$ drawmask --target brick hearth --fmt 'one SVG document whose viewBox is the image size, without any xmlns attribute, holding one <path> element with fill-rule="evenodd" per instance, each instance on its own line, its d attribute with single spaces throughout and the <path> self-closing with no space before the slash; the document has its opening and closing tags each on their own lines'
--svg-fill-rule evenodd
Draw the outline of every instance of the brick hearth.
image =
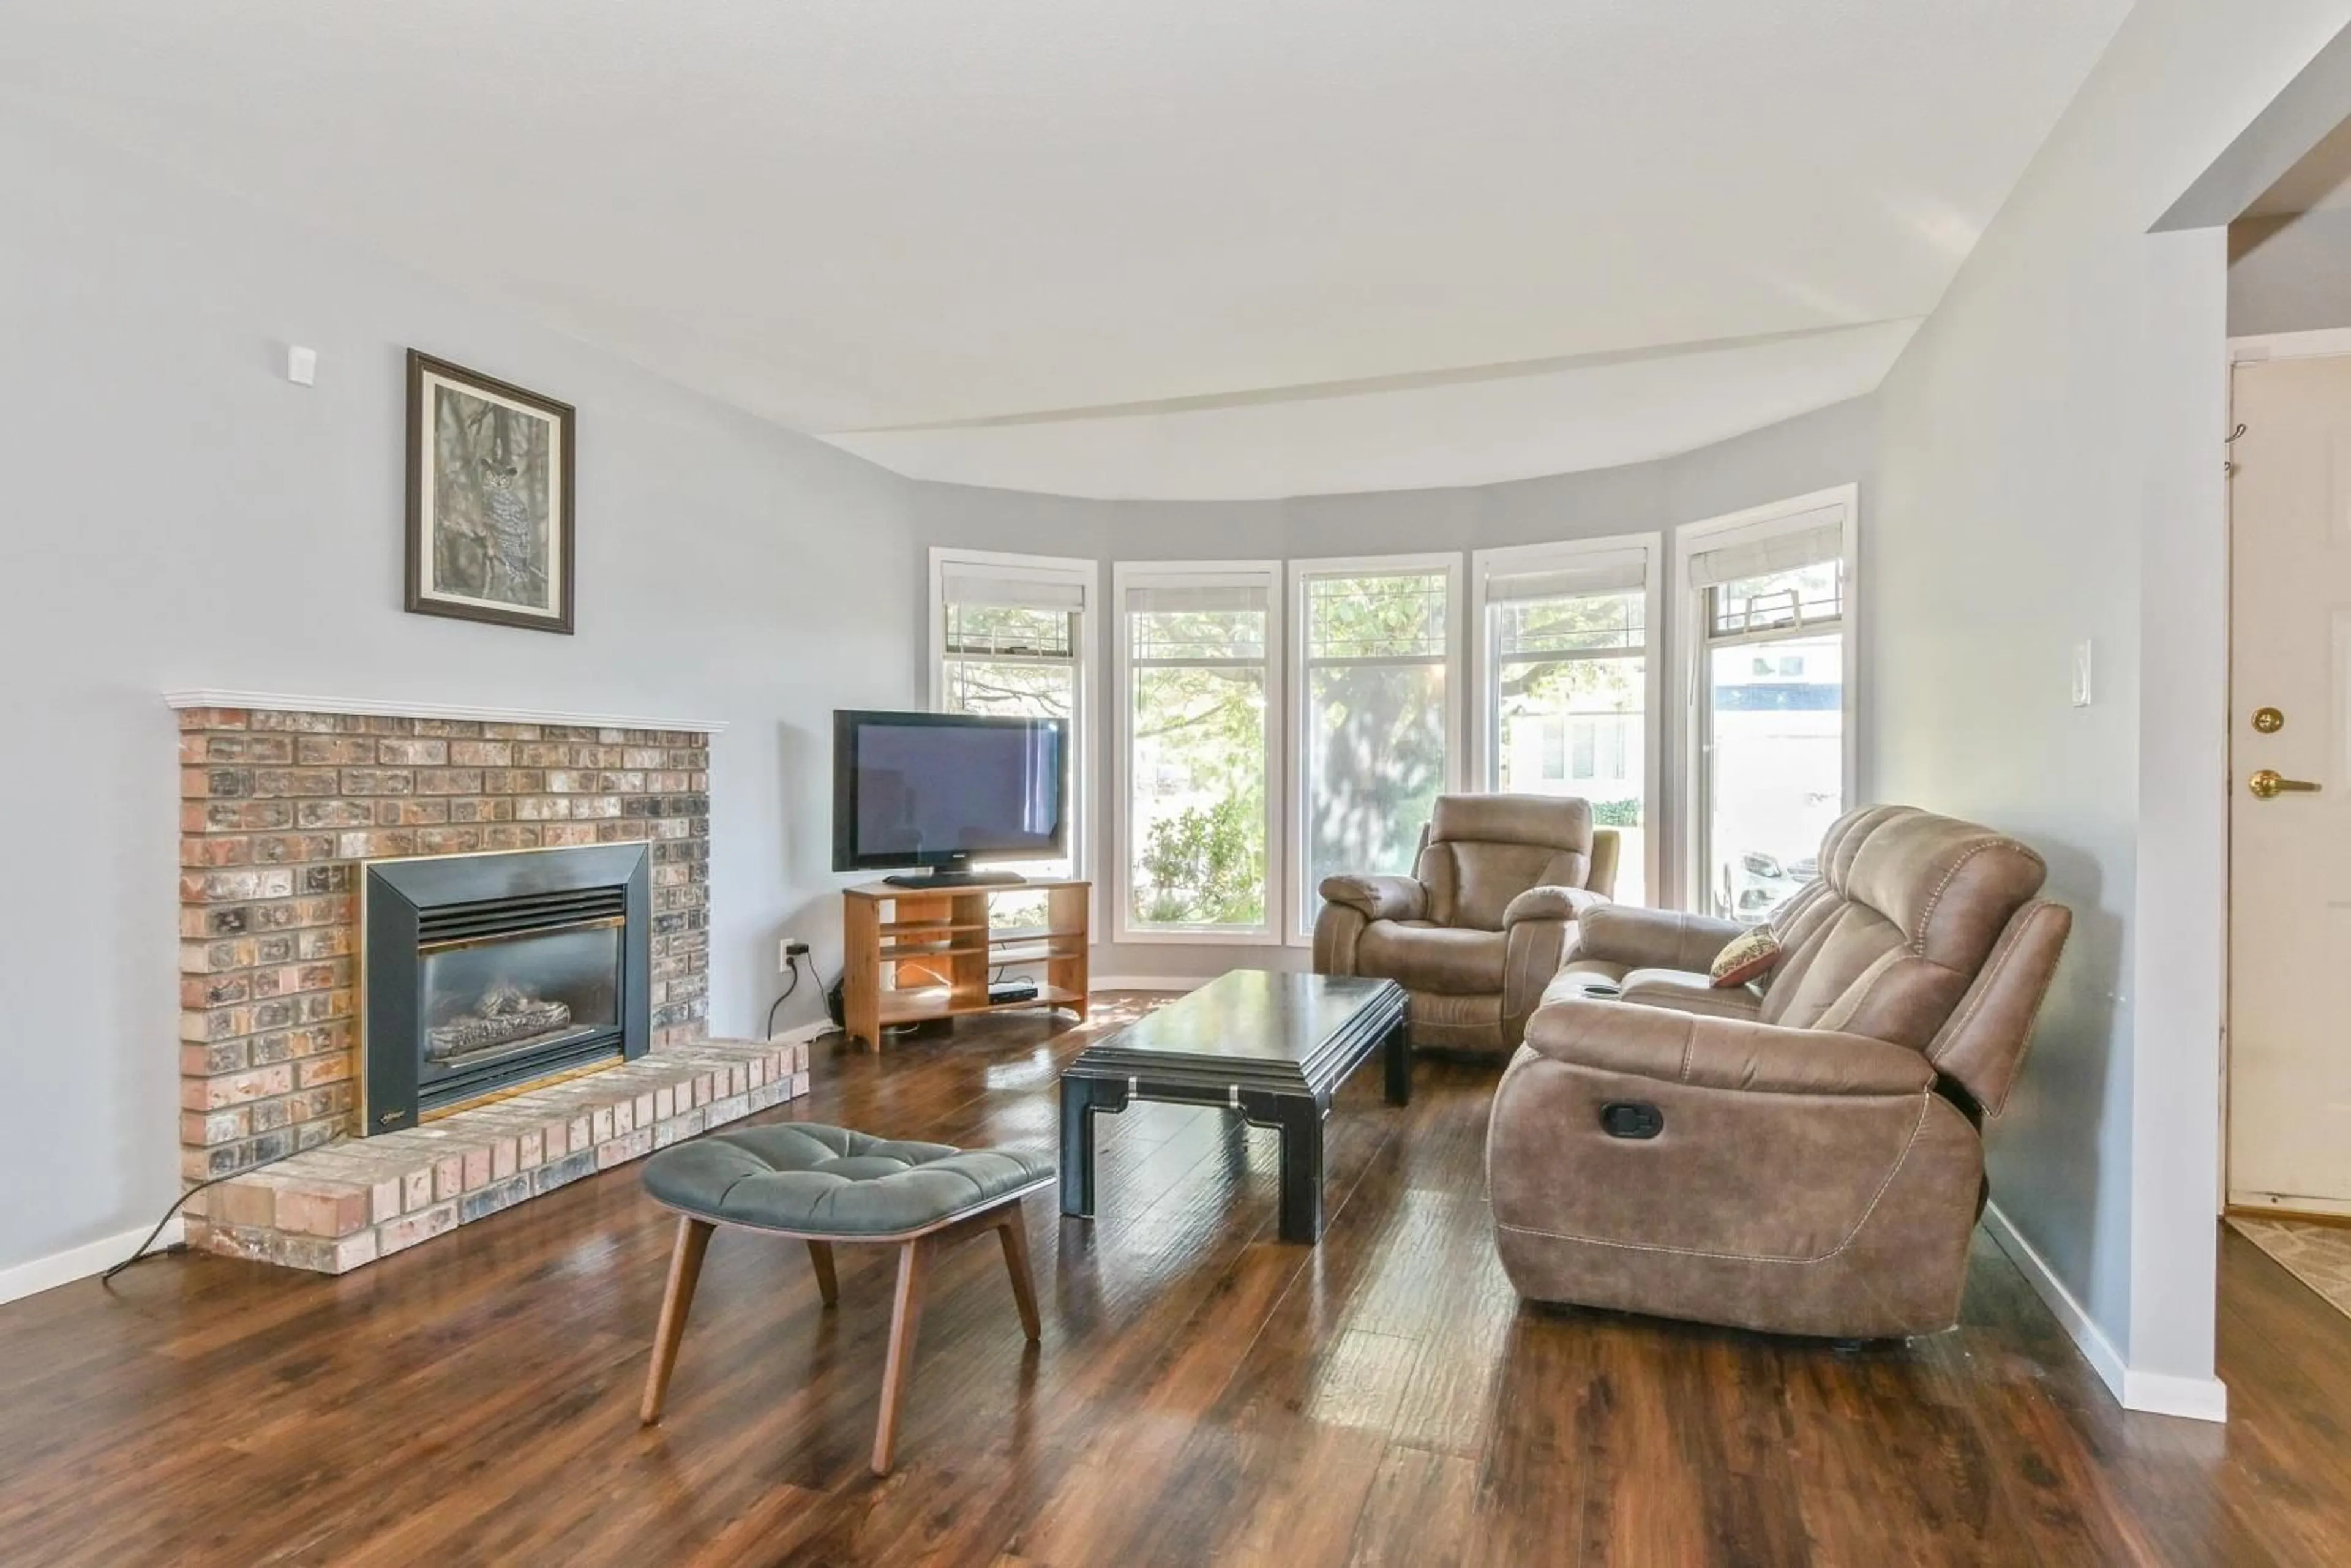
<svg viewBox="0 0 2351 1568">
<path fill-rule="evenodd" d="M 786 1047 L 708 1041 L 708 732 L 234 707 L 181 707 L 181 1138 L 183 1177 L 202 1181 L 271 1165 L 266 1178 L 226 1184 L 191 1201 L 190 1238 L 218 1249 L 334 1271 L 498 1207 L 650 1148 L 664 1125 L 674 1135 L 747 1113 L 755 1089 L 770 1103 L 791 1097 L 806 1068 Z M 356 1139 L 358 886 L 365 860 L 643 841 L 652 843 L 651 1057 L 382 1139 Z M 432 1201 L 413 1204 L 414 1176 L 448 1161 L 414 1162 L 398 1140 L 462 1142 L 486 1179 L 432 1180 Z M 523 1165 L 521 1135 L 497 1131 L 517 1115 L 590 1103 L 585 1137 L 540 1137 L 540 1160 Z M 678 1085 L 720 1071 L 759 1080 L 680 1103 Z M 389 1207 L 388 1176 L 360 1183 L 362 1167 L 402 1176 L 402 1206 Z M 365 1227 L 340 1229 L 351 1217 L 352 1189 L 367 1198 Z M 600 1135 L 599 1104 L 619 1130 Z"/>
<path fill-rule="evenodd" d="M 374 1138 L 340 1140 L 225 1183 L 199 1196 L 206 1214 L 190 1222 L 190 1239 L 214 1251 L 328 1273 L 345 1272 L 576 1180 L 804 1093 L 808 1088 L 808 1044 L 709 1040 L 664 1048 L 627 1063 Z"/>
</svg>

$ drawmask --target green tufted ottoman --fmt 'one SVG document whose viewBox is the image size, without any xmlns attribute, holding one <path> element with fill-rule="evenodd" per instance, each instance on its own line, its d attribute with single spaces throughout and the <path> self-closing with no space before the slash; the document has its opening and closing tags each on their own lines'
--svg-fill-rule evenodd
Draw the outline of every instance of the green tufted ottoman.
<svg viewBox="0 0 2351 1568">
<path fill-rule="evenodd" d="M 785 1124 L 720 1132 L 656 1153 L 643 1166 L 643 1183 L 651 1196 L 681 1217 L 641 1414 L 645 1424 L 658 1420 L 708 1241 L 718 1224 L 737 1225 L 808 1242 L 825 1306 L 837 1305 L 838 1287 L 832 1252 L 834 1243 L 894 1244 L 900 1249 L 893 1322 L 872 1463 L 876 1475 L 891 1471 L 929 1263 L 939 1248 L 992 1228 L 1000 1239 L 1023 1327 L 1031 1343 L 1041 1335 L 1019 1202 L 1054 1179 L 1051 1159 L 1011 1149 L 962 1149 L 937 1144 L 885 1141 L 852 1130 L 811 1124 Z"/>
</svg>

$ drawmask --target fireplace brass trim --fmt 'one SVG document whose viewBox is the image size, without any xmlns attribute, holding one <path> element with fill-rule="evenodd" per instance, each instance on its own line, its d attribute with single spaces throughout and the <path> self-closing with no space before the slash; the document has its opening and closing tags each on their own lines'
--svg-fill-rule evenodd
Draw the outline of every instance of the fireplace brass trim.
<svg viewBox="0 0 2351 1568">
<path fill-rule="evenodd" d="M 417 1124 L 423 1125 L 467 1111 L 510 1099 L 569 1080 L 593 1075 L 626 1063 L 617 1049 L 610 1058 L 559 1070 L 541 1076 L 465 1100 L 418 1113 Z"/>
</svg>

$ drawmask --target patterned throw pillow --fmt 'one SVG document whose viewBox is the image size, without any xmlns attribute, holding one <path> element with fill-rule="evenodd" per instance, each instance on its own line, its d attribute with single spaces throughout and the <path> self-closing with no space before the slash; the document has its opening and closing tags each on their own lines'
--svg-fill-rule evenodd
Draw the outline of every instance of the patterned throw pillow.
<svg viewBox="0 0 2351 1568">
<path fill-rule="evenodd" d="M 1719 952 L 1709 969 L 1710 983 L 1715 988 L 1734 988 L 1763 977 L 1775 966 L 1782 953 L 1781 942 L 1768 926 L 1757 926 L 1734 939 Z"/>
</svg>

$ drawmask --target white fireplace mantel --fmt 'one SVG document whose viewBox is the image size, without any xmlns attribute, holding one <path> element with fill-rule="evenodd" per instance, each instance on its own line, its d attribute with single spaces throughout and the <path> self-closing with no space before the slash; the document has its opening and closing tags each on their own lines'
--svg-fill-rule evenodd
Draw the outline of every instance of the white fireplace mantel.
<svg viewBox="0 0 2351 1568">
<path fill-rule="evenodd" d="M 163 700 L 173 709 L 213 708 L 373 716 L 502 723 L 535 724 L 721 734 L 727 727 L 726 721 L 480 706 L 443 703 L 205 689 L 166 692 Z"/>
</svg>

